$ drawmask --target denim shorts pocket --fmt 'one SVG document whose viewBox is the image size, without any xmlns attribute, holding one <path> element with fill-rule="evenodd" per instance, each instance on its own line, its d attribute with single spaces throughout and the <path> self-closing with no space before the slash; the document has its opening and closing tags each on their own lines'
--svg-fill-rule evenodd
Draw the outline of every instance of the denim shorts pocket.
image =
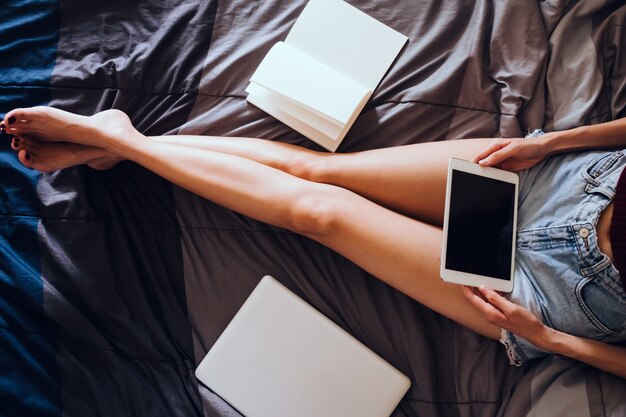
<svg viewBox="0 0 626 417">
<path fill-rule="evenodd" d="M 581 308 L 594 327 L 601 332 L 601 335 L 611 337 L 617 337 L 623 332 L 626 326 L 624 297 L 616 292 L 605 284 L 600 276 L 592 276 L 580 281 L 576 287 L 576 295 Z"/>
<path fill-rule="evenodd" d="M 586 181 L 593 186 L 597 187 L 601 185 L 602 175 L 609 173 L 612 169 L 624 155 L 622 151 L 613 151 L 615 152 L 604 153 L 592 159 L 583 171 L 582 174 Z"/>
</svg>

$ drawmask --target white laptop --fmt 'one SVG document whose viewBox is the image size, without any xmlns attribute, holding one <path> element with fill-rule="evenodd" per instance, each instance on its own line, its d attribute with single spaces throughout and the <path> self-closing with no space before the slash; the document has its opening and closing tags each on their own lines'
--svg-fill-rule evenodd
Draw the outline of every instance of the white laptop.
<svg viewBox="0 0 626 417">
<path fill-rule="evenodd" d="M 270 276 L 265 276 L 258 285 L 197 368 L 196 377 L 246 417 L 388 417 L 411 385 L 409 379 L 346 332 Z"/>
</svg>

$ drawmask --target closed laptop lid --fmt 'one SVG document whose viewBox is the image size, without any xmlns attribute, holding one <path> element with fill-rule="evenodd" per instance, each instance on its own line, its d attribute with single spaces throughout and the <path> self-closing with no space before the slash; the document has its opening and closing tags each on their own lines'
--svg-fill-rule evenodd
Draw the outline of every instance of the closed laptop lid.
<svg viewBox="0 0 626 417">
<path fill-rule="evenodd" d="M 409 387 L 409 379 L 346 332 L 271 277 L 265 276 L 197 368 L 196 375 L 198 379 L 247 417 L 272 417 L 283 416 L 306 417 L 385 417 L 390 415 Z"/>
</svg>

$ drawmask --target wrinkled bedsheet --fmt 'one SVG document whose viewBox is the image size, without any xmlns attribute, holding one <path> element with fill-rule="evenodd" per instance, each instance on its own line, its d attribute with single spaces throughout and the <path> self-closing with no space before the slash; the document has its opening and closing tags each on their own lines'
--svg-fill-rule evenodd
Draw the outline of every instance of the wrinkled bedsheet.
<svg viewBox="0 0 626 417">
<path fill-rule="evenodd" d="M 504 348 L 428 310 L 370 275 L 339 255 L 301 236 L 251 220 L 204 200 L 127 161 L 106 172 L 80 166 L 44 175 L 22 168 L 2 136 L 0 162 L 0 416 L 236 416 L 240 414 L 194 379 L 193 370 L 263 275 L 271 274 L 411 378 L 413 385 L 392 416 L 626 416 L 626 381 L 567 359 L 553 356 L 519 368 L 509 366 Z M 409 42 L 337 151 L 343 152 L 470 137 L 518 137 L 535 128 L 555 130 L 626 117 L 626 6 L 623 1 L 416 0 L 412 1 L 350 0 L 357 7 L 409 37 Z M 284 38 L 305 4 L 305 0 L 173 0 L 151 1 L 5 0 L 0 11 L 0 113 L 15 107 L 46 104 L 85 115 L 115 107 L 128 113 L 136 127 L 146 135 L 181 134 L 248 136 L 292 143 L 319 150 L 316 145 L 246 102 L 244 90 L 251 75 L 272 44 Z"/>
</svg>

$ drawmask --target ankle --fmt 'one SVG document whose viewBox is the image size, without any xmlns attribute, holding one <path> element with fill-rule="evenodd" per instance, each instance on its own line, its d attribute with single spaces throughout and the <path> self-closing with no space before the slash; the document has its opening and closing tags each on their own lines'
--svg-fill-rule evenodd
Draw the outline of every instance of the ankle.
<svg viewBox="0 0 626 417">
<path fill-rule="evenodd" d="M 137 132 L 125 132 L 114 133 L 107 135 L 102 140 L 103 144 L 101 147 L 109 154 L 120 160 L 131 160 L 135 157 L 143 154 L 145 150 L 153 146 L 162 146 L 167 144 L 162 143 L 151 140 Z"/>
</svg>

